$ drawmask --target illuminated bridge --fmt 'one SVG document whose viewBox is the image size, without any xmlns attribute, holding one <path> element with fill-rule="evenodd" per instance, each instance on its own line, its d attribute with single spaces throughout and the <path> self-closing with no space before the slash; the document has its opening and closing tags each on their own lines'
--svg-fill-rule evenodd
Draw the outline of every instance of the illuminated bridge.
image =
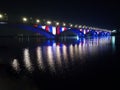
<svg viewBox="0 0 120 90">
<path fill-rule="evenodd" d="M 13 27 L 15 27 L 20 28 L 20 29 L 29 31 L 34 32 L 43 36 L 46 38 L 53 38 L 66 37 L 75 36 L 79 38 L 82 37 L 93 36 L 97 37 L 98 36 L 110 36 L 112 32 L 113 31 L 105 29 L 94 27 L 83 25 L 81 25 L 69 23 L 54 21 L 47 20 L 43 19 L 43 20 L 38 19 L 34 19 L 30 17 L 30 18 L 23 17 L 19 23 L 19 24 L 14 25 Z M 1 15 L 0 16 L 2 21 L 3 16 Z M 24 33 L 23 34 L 24 36 Z"/>
<path fill-rule="evenodd" d="M 46 20 L 44 20 L 44 24 L 42 19 L 42 22 L 38 19 L 37 18 L 35 22 L 31 22 L 33 23 L 33 28 L 38 29 L 38 32 L 39 30 L 40 34 L 43 34 L 48 37 L 48 36 L 53 37 L 58 37 L 63 36 L 61 37 L 74 36 L 80 37 L 93 36 L 107 36 L 111 35 L 111 30 L 104 29 L 92 27 L 84 25 L 80 25 L 76 24 L 74 25 L 71 23 L 66 24 L 65 22 L 59 23 L 61 22 Z M 23 20 L 23 23 L 27 23 L 28 19 L 24 17 L 22 20 Z M 45 35 L 45 32 L 48 34 L 49 32 L 49 34 L 50 35 Z"/>
<path fill-rule="evenodd" d="M 79 27 L 81 28 L 74 27 L 70 27 L 58 26 L 46 25 L 34 24 L 33 26 L 36 28 L 42 29 L 46 31 L 46 32 L 50 32 L 52 34 L 56 36 L 74 36 L 74 35 L 79 37 L 92 36 L 106 36 L 111 35 L 111 31 L 105 30 L 106 29 L 93 28 L 89 28 Z"/>
</svg>

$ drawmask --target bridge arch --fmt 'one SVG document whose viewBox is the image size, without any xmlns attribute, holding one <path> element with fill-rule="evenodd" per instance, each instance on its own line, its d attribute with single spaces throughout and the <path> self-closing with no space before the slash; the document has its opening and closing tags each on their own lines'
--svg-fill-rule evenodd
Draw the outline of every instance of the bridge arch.
<svg viewBox="0 0 120 90">
<path fill-rule="evenodd" d="M 85 36 L 98 36 L 98 33 L 100 32 L 93 30 L 89 30 L 91 31 L 87 32 Z"/>
<path fill-rule="evenodd" d="M 27 25 L 21 24 L 16 26 L 18 26 L 18 27 L 24 30 L 32 31 L 33 32 L 38 33 L 46 38 L 50 39 L 51 38 L 55 38 L 55 34 L 54 36 L 51 32 L 48 32 L 41 28 L 37 28 L 32 26 L 33 25 Z"/>
<path fill-rule="evenodd" d="M 66 30 L 62 32 L 61 32 L 59 36 L 73 36 L 84 37 L 84 33 L 81 31 L 77 29 L 68 29 Z"/>
</svg>

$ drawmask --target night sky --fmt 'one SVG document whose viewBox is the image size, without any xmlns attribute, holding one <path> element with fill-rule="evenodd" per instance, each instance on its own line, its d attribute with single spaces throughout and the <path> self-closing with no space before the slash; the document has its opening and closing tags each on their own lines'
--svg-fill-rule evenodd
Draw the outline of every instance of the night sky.
<svg viewBox="0 0 120 90">
<path fill-rule="evenodd" d="M 79 24 L 98 27 L 102 28 L 111 29 L 119 29 L 120 27 L 120 7 L 119 2 L 115 1 L 116 0 L 110 1 L 112 0 L 107 1 L 103 0 L 95 0 L 97 1 L 89 0 L 90 1 L 84 0 L 85 1 L 77 0 L 78 1 L 73 0 L 69 1 L 71 0 L 65 1 L 67 0 L 36 0 L 30 1 L 32 0 L 27 1 L 17 0 L 12 0 L 6 1 L 8 0 L 4 0 L 0 2 L 0 11 L 5 12 L 6 12 L 9 14 L 17 15 L 36 16 L 42 18 L 50 18 L 54 20 L 57 20 L 70 22 L 74 24 Z"/>
</svg>

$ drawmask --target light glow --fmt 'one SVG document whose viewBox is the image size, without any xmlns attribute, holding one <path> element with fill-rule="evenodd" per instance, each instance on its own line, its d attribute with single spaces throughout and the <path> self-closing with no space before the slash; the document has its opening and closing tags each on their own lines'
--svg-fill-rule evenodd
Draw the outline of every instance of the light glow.
<svg viewBox="0 0 120 90">
<path fill-rule="evenodd" d="M 27 18 L 25 17 L 24 16 L 22 20 L 25 22 L 27 22 Z"/>
<path fill-rule="evenodd" d="M 17 59 L 14 59 L 12 63 L 12 66 L 15 71 L 19 71 L 20 69 L 19 64 Z"/>
<path fill-rule="evenodd" d="M 60 68 L 62 64 L 61 59 L 60 46 L 58 44 L 56 47 L 56 56 L 57 60 L 56 60 L 58 65 L 59 65 Z"/>
<path fill-rule="evenodd" d="M 63 22 L 63 26 L 66 26 L 65 22 L 64 24 Z"/>
<path fill-rule="evenodd" d="M 79 25 L 75 25 L 75 28 L 79 27 L 77 26 Z"/>
<path fill-rule="evenodd" d="M 37 55 L 37 63 L 39 67 L 39 69 L 44 69 L 43 59 L 42 56 L 42 52 L 40 51 L 42 51 L 41 47 L 37 47 L 36 51 Z"/>
<path fill-rule="evenodd" d="M 47 23 L 49 26 L 52 22 L 51 21 L 47 21 Z"/>
<path fill-rule="evenodd" d="M 0 14 L 0 19 L 4 17 L 2 16 L 4 15 Z"/>
<path fill-rule="evenodd" d="M 54 72 L 55 72 L 55 68 L 54 64 L 55 64 L 53 60 L 53 56 L 52 47 L 50 46 L 48 46 L 46 52 L 47 50 L 48 61 L 49 69 Z"/>
<path fill-rule="evenodd" d="M 38 23 L 40 23 L 40 20 L 38 19 L 35 21 Z"/>
<path fill-rule="evenodd" d="M 41 26 L 41 28 L 45 30 L 45 27 L 47 26 Z"/>
<path fill-rule="evenodd" d="M 80 28 L 83 26 L 79 25 L 79 29 Z"/>
<path fill-rule="evenodd" d="M 59 22 L 56 22 L 57 27 L 59 24 Z"/>
<path fill-rule="evenodd" d="M 55 36 L 56 34 L 56 27 L 52 27 L 52 32 Z"/>
<path fill-rule="evenodd" d="M 25 48 L 27 49 L 24 49 L 23 53 L 24 63 L 25 67 L 28 71 L 32 71 L 33 68 L 31 62 L 30 58 L 29 49 Z"/>
<path fill-rule="evenodd" d="M 70 24 L 70 28 L 71 27 L 74 25 Z"/>
</svg>

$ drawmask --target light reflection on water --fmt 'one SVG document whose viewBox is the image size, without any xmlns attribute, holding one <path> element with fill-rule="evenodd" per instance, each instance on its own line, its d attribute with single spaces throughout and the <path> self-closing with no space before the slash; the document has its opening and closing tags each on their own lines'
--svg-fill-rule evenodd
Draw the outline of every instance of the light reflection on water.
<svg viewBox="0 0 120 90">
<path fill-rule="evenodd" d="M 13 68 L 15 71 L 19 71 L 20 70 L 19 63 L 17 59 L 14 59 L 12 63 L 11 63 Z"/>
<path fill-rule="evenodd" d="M 61 67 L 62 63 L 61 58 L 60 46 L 58 44 L 56 47 L 56 61 L 58 66 Z"/>
<path fill-rule="evenodd" d="M 47 46 L 46 52 L 47 54 L 46 58 L 47 56 L 47 61 L 49 62 L 47 62 L 50 68 L 50 70 L 55 71 L 55 68 L 53 59 L 53 55 L 52 46 Z"/>
<path fill-rule="evenodd" d="M 115 44 L 115 38 L 112 37 L 112 41 L 111 41 L 111 37 L 105 37 L 103 38 L 99 38 L 87 39 L 83 39 L 76 43 L 68 43 L 70 44 L 64 43 L 60 43 L 58 44 L 54 42 L 52 42 L 52 45 L 50 41 L 44 45 L 39 45 L 34 49 L 35 51 L 35 55 L 32 51 L 30 55 L 31 48 L 24 48 L 23 51 L 23 59 L 24 65 L 23 65 L 28 71 L 32 72 L 34 67 L 32 63 L 37 63 L 37 67 L 41 70 L 49 69 L 51 73 L 52 72 L 56 72 L 58 69 L 62 69 L 69 66 L 70 62 L 75 63 L 77 61 L 79 61 L 84 62 L 85 58 L 94 56 L 98 54 L 102 53 L 106 51 L 110 48 L 111 44 L 110 46 L 111 42 L 113 47 L 114 48 L 116 47 L 112 44 Z M 17 71 L 19 70 L 19 66 L 18 61 L 17 59 L 14 59 L 12 63 L 12 65 L 13 69 Z M 35 62 L 31 61 L 33 59 L 29 58 L 32 56 L 34 60 L 35 59 L 37 59 L 33 61 Z"/>
<path fill-rule="evenodd" d="M 23 52 L 24 64 L 26 69 L 31 72 L 33 69 L 30 57 L 29 49 L 25 48 Z"/>
<path fill-rule="evenodd" d="M 43 57 L 42 56 L 42 51 L 41 47 L 38 46 L 36 50 L 37 58 L 37 62 L 39 69 L 44 69 Z"/>
</svg>

